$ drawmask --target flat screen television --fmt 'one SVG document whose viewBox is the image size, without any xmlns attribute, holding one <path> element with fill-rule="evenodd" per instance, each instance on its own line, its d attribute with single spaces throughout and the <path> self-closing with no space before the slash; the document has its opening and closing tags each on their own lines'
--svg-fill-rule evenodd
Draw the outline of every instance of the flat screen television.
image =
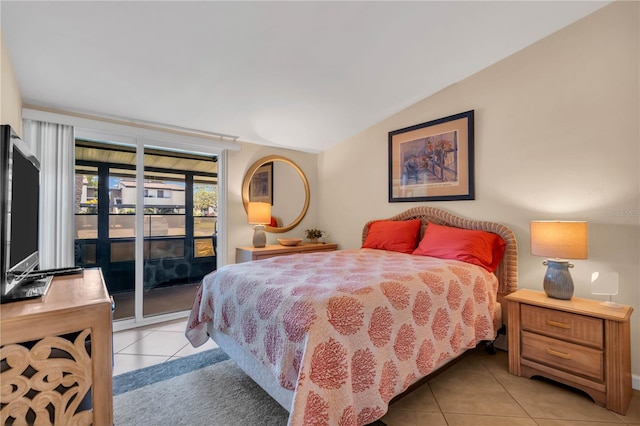
<svg viewBox="0 0 640 426">
<path fill-rule="evenodd" d="M 0 185 L 1 226 L 0 231 L 2 252 L 0 258 L 0 269 L 2 281 L 1 296 L 2 301 L 15 299 L 20 286 L 27 283 L 34 284 L 27 277 L 39 264 L 38 241 L 38 232 L 40 173 L 40 164 L 36 157 L 25 142 L 20 139 L 9 125 L 1 125 L 0 164 L 1 168 Z"/>
</svg>

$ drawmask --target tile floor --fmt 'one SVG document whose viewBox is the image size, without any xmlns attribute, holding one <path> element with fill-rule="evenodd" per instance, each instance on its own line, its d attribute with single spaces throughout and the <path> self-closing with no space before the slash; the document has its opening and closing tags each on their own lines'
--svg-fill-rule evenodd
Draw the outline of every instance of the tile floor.
<svg viewBox="0 0 640 426">
<path fill-rule="evenodd" d="M 640 425 L 640 391 L 635 390 L 626 416 L 619 415 L 595 404 L 586 395 L 568 388 L 541 380 L 519 378 L 508 373 L 508 357 L 506 352 L 498 351 L 496 355 L 488 355 L 482 349 L 470 353 L 462 360 L 433 378 L 429 382 L 394 403 L 383 420 L 389 426 L 407 426 L 440 425 L 459 426 L 466 425 L 481 426 L 486 425 L 591 426 Z M 186 319 L 173 321 L 114 333 L 115 375 L 216 347 L 215 343 L 211 341 L 197 349 L 192 348 L 184 336 Z"/>
<path fill-rule="evenodd" d="M 212 340 L 197 348 L 193 348 L 184 335 L 187 319 L 178 320 L 121 331 L 114 332 L 113 337 L 114 363 L 113 376 L 163 362 L 180 357 L 187 356 L 202 351 L 218 347 Z"/>
</svg>

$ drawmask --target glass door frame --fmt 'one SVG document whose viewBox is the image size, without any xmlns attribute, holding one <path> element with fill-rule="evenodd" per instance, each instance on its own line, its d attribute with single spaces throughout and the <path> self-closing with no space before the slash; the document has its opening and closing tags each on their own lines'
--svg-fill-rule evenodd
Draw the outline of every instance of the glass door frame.
<svg viewBox="0 0 640 426">
<path fill-rule="evenodd" d="M 218 267 L 226 264 L 226 237 L 227 229 L 226 225 L 227 181 L 227 156 L 226 149 L 215 146 L 215 141 L 211 141 L 211 146 L 204 146 L 165 140 L 123 136 L 121 135 L 80 129 L 76 129 L 76 138 L 100 140 L 113 143 L 136 147 L 136 198 L 135 229 L 135 269 L 134 314 L 133 318 L 114 321 L 112 330 L 117 331 L 188 317 L 188 310 L 145 317 L 143 313 L 144 263 L 144 149 L 148 148 L 204 154 L 217 156 L 218 178 L 218 212 L 217 243 L 219 250 L 215 251 Z"/>
</svg>

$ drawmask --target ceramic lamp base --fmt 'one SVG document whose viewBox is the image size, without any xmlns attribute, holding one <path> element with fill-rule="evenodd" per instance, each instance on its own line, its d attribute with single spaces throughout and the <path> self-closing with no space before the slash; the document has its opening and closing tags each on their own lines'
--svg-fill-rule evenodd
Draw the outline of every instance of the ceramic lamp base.
<svg viewBox="0 0 640 426">
<path fill-rule="evenodd" d="M 568 268 L 574 267 L 567 260 L 557 259 L 549 259 L 542 263 L 547 266 L 547 270 L 544 279 L 543 285 L 545 293 L 552 298 L 567 300 L 571 299 L 574 291 L 574 284 Z"/>
<path fill-rule="evenodd" d="M 266 246 L 266 235 L 264 231 L 266 226 L 262 225 L 255 225 L 254 228 L 253 242 L 253 246 L 256 248 L 262 248 Z"/>
</svg>

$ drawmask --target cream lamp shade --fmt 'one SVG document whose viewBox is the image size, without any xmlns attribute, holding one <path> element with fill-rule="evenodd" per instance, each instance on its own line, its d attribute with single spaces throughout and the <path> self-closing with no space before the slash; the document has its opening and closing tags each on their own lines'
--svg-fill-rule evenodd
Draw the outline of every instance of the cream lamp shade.
<svg viewBox="0 0 640 426">
<path fill-rule="evenodd" d="M 269 203 L 261 202 L 249 202 L 247 210 L 248 220 L 248 224 L 254 224 L 253 246 L 257 248 L 262 248 L 266 246 L 265 224 L 269 224 L 271 221 L 271 206 Z"/>
<path fill-rule="evenodd" d="M 586 259 L 588 254 L 588 229 L 587 222 L 581 221 L 531 221 L 530 226 L 531 254 L 537 256 L 543 256 L 548 258 L 543 263 L 547 268 L 543 283 L 544 291 L 549 297 L 567 300 L 571 299 L 574 289 L 573 282 L 569 270 L 573 265 L 566 259 Z"/>
<path fill-rule="evenodd" d="M 551 258 L 574 259 L 586 259 L 588 256 L 588 227 L 587 222 L 581 221 L 532 221 L 530 224 L 531 248 L 531 254 L 537 256 L 542 256 Z"/>
<path fill-rule="evenodd" d="M 271 206 L 269 203 L 261 202 L 250 202 L 248 205 L 248 224 L 257 224 L 262 225 L 271 223 Z"/>
</svg>

